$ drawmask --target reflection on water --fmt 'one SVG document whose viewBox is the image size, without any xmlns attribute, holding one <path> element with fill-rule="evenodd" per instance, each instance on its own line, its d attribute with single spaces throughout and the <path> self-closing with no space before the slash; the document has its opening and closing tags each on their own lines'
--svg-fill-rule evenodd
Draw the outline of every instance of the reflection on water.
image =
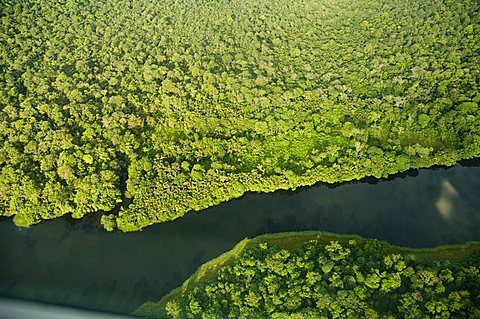
<svg viewBox="0 0 480 319">
<path fill-rule="evenodd" d="M 436 209 L 437 207 L 438 212 L 445 220 L 449 220 L 452 216 L 455 211 L 455 199 L 459 198 L 459 194 L 453 186 L 448 180 L 444 179 L 441 184 L 441 194 L 439 199 L 435 203 Z"/>
<path fill-rule="evenodd" d="M 66 218 L 49 221 L 28 229 L 18 229 L 8 220 L 0 221 L 0 296 L 31 299 L 65 305 L 122 313 L 128 313 L 147 300 L 157 300 L 170 290 L 178 286 L 202 263 L 230 249 L 244 237 L 252 237 L 268 232 L 307 230 L 319 230 L 340 233 L 352 233 L 386 240 L 393 244 L 416 247 L 424 247 L 463 242 L 480 239 L 480 167 L 467 167 L 457 166 L 451 169 L 434 169 L 414 171 L 388 180 L 346 183 L 331 187 L 321 184 L 314 187 L 302 188 L 294 192 L 282 191 L 269 194 L 248 194 L 242 198 L 225 203 L 198 213 L 192 213 L 175 221 L 150 227 L 141 232 L 125 234 L 117 232 L 108 233 L 86 222 L 76 222 Z"/>
<path fill-rule="evenodd" d="M 15 300 L 4 299 L 0 298 L 0 314 L 1 318 L 16 319 L 33 319 L 31 318 L 40 319 L 127 319 L 126 316 L 115 315 L 76 309 L 74 309 L 57 306 L 39 303 Z"/>
</svg>

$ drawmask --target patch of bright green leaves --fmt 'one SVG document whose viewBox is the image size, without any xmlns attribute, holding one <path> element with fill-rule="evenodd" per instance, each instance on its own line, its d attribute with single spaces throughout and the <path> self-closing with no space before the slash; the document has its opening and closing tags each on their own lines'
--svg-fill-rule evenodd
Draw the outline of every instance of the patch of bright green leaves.
<svg viewBox="0 0 480 319">
<path fill-rule="evenodd" d="M 370 176 L 380 177 L 408 169 L 436 164 L 453 165 L 458 159 L 480 156 L 479 83 L 479 56 L 480 30 L 478 1 L 310 0 L 207 0 L 165 1 L 143 0 L 16 1 L 5 0 L 0 11 L 0 215 L 13 216 L 18 225 L 25 226 L 66 214 L 78 218 L 95 211 L 109 211 L 125 198 L 133 198 L 133 203 L 116 214 L 102 218 L 105 228 L 133 231 L 151 224 L 175 219 L 191 210 L 199 210 L 242 195 L 246 191 L 267 192 L 313 184 L 319 181 L 330 183 Z M 128 177 L 125 188 L 120 178 Z"/>
</svg>

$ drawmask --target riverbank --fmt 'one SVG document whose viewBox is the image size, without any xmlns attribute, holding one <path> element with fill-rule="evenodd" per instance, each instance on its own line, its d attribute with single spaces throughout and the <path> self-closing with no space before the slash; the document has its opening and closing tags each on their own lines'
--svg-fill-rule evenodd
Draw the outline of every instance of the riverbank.
<svg viewBox="0 0 480 319">
<path fill-rule="evenodd" d="M 197 270 L 199 266 L 229 250 L 246 237 L 251 238 L 267 233 L 319 230 L 335 233 L 356 234 L 366 238 L 377 238 L 399 246 L 425 248 L 448 244 L 457 244 L 479 240 L 480 216 L 480 167 L 457 166 L 452 168 L 425 169 L 391 179 L 338 184 L 331 188 L 323 184 L 290 191 L 283 191 L 267 194 L 247 194 L 240 199 L 228 202 L 198 213 L 193 213 L 175 221 L 151 226 L 141 232 L 125 234 L 120 231 L 106 232 L 88 219 L 76 220 L 65 217 L 48 221 L 27 229 L 18 228 L 6 218 L 0 220 L 0 255 L 9 262 L 3 263 L 0 275 L 0 295 L 9 298 L 18 298 L 93 310 L 123 314 L 131 313 L 147 300 L 157 300 L 181 284 Z M 459 198 L 451 198 L 452 212 L 448 219 L 439 213 L 435 204 L 441 197 L 445 184 L 454 186 Z"/>
<path fill-rule="evenodd" d="M 460 265 L 480 251 L 480 242 L 471 242 L 460 245 L 445 245 L 427 249 L 416 249 L 390 245 L 385 242 L 364 238 L 354 235 L 343 235 L 313 231 L 306 232 L 292 232 L 261 235 L 252 239 L 247 238 L 238 243 L 233 249 L 202 265 L 194 274 L 183 283 L 181 287 L 175 289 L 165 296 L 158 302 L 147 302 L 136 310 L 132 315 L 148 318 L 175 318 L 172 314 L 173 304 L 180 309 L 186 298 L 199 289 L 202 291 L 214 283 L 219 281 L 218 277 L 223 278 L 229 273 L 227 269 L 238 267 L 239 262 L 243 259 L 255 258 L 251 251 L 258 253 L 258 247 L 273 249 L 277 252 L 285 251 L 285 254 L 296 254 L 302 258 L 301 250 L 305 248 L 308 243 L 323 247 L 334 246 L 341 253 L 343 247 L 345 254 L 349 253 L 357 245 L 364 247 L 375 246 L 375 251 L 371 249 L 370 254 L 382 254 L 385 259 L 389 258 L 398 259 L 410 267 L 416 267 L 413 265 L 428 265 L 433 268 L 437 267 L 440 272 L 445 270 L 453 264 Z M 380 277 L 387 277 L 385 271 L 381 274 L 377 272 Z M 290 287 L 290 283 L 286 278 L 284 284 Z M 229 285 L 229 281 L 227 280 L 221 285 Z M 368 255 L 359 257 L 369 259 Z M 267 257 L 263 262 L 269 262 Z M 256 270 L 262 273 L 266 270 Z M 338 247 L 331 243 L 338 243 Z M 447 268 L 439 267 L 441 265 Z M 396 275 L 400 276 L 398 271 Z"/>
</svg>

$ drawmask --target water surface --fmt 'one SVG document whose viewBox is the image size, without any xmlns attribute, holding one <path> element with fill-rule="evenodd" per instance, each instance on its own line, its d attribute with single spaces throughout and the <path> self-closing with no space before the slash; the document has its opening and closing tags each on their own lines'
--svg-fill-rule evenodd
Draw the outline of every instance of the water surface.
<svg viewBox="0 0 480 319">
<path fill-rule="evenodd" d="M 426 247 L 480 240 L 480 168 L 477 162 L 466 162 L 467 166 L 458 165 L 449 169 L 415 170 L 388 180 L 339 184 L 333 187 L 322 184 L 293 191 L 281 191 L 269 194 L 248 194 L 240 198 L 197 213 L 191 213 L 176 221 L 152 226 L 140 232 L 124 234 L 119 232 L 108 233 L 85 221 L 80 222 L 65 218 L 44 222 L 28 229 L 19 229 L 9 220 L 0 220 L 0 296 L 40 301 L 74 307 L 121 313 L 129 313 L 146 300 L 157 300 L 170 290 L 178 286 L 203 263 L 230 249 L 241 239 L 269 232 L 317 230 L 339 233 L 348 233 L 385 240 L 393 244 L 414 247 Z"/>
</svg>

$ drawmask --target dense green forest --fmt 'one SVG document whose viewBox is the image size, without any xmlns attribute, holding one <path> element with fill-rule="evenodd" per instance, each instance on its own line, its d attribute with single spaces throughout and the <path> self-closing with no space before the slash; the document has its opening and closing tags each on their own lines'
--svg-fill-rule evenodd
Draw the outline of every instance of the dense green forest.
<svg viewBox="0 0 480 319">
<path fill-rule="evenodd" d="M 453 164 L 458 160 L 480 156 L 480 51 L 480 2 L 476 0 L 298 0 L 48 0 L 0 0 L 0 215 L 11 216 L 17 225 L 26 226 L 67 214 L 79 218 L 93 212 L 117 212 L 101 216 L 104 228 L 129 231 L 176 218 L 192 210 L 199 210 L 242 195 L 246 191 L 267 192 L 313 184 L 319 181 L 331 183 L 369 176 L 381 177 L 411 168 Z"/>
<path fill-rule="evenodd" d="M 241 242 L 231 251 L 204 265 L 180 287 L 170 293 L 159 302 L 146 302 L 133 315 L 146 318 L 191 318 L 213 319 L 236 318 L 317 319 L 338 318 L 390 318 L 418 319 L 423 318 L 480 318 L 480 243 L 420 250 L 400 248 L 375 240 L 367 240 L 358 237 L 307 232 L 265 235 Z"/>
</svg>

